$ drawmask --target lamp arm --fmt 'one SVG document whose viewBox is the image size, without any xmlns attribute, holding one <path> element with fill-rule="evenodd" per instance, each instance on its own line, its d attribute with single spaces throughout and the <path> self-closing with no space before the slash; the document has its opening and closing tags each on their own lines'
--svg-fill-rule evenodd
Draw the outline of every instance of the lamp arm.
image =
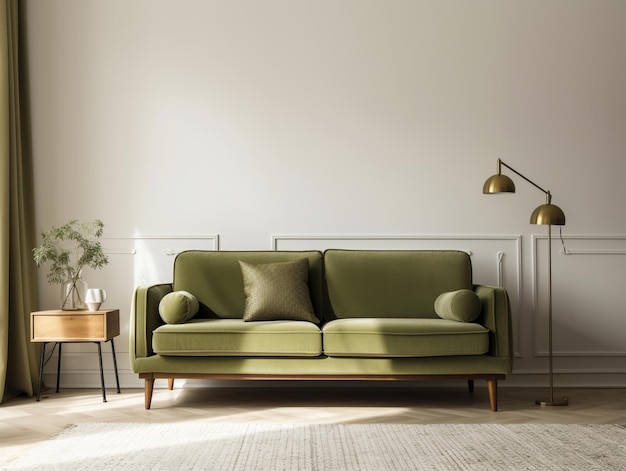
<svg viewBox="0 0 626 471">
<path fill-rule="evenodd" d="M 500 159 L 498 159 L 498 174 L 500 174 L 501 167 L 499 166 L 503 165 L 504 166 L 526 181 L 534 186 L 543 192 L 547 195 L 550 195 L 550 191 L 544 189 L 528 178 L 507 164 Z"/>
</svg>

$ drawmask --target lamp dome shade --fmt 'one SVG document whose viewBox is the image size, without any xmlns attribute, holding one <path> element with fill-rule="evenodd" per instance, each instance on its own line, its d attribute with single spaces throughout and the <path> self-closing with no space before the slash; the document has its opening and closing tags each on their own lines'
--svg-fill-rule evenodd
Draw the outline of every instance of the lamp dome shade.
<svg viewBox="0 0 626 471">
<path fill-rule="evenodd" d="M 515 193 L 515 185 L 513 181 L 508 176 L 500 174 L 496 174 L 488 178 L 485 182 L 483 186 L 483 194 L 489 194 L 506 192 Z"/>
<path fill-rule="evenodd" d="M 565 225 L 566 218 L 563 211 L 557 206 L 553 204 L 543 204 L 536 208 L 533 212 L 530 219 L 530 224 L 549 225 Z"/>
</svg>

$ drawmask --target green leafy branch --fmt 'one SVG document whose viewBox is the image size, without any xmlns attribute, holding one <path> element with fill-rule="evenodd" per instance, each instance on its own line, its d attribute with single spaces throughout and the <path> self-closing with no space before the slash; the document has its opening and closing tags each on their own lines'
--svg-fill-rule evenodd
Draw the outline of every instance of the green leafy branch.
<svg viewBox="0 0 626 471">
<path fill-rule="evenodd" d="M 76 220 L 71 220 L 64 225 L 57 227 L 52 227 L 48 232 L 42 232 L 42 242 L 40 246 L 33 249 L 33 258 L 38 267 L 47 262 L 51 263 L 50 270 L 46 277 L 49 283 L 60 284 L 72 281 L 74 286 L 80 275 L 81 271 L 85 266 L 96 270 L 108 264 L 108 257 L 104 254 L 101 244 L 97 239 L 103 235 L 104 223 L 99 220 L 84 223 L 80 223 Z"/>
</svg>

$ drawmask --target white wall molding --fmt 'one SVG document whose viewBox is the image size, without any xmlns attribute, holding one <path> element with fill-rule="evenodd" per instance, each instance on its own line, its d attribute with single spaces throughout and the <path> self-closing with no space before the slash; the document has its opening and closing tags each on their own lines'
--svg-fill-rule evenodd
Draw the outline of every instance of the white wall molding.
<svg viewBox="0 0 626 471">
<path fill-rule="evenodd" d="M 560 237 L 565 241 L 574 241 L 578 242 L 585 241 L 591 241 L 592 243 L 597 241 L 604 242 L 612 242 L 612 248 L 596 248 L 592 247 L 588 248 L 584 248 L 584 247 L 571 249 L 564 243 L 558 252 L 562 255 L 626 255 L 626 248 L 618 247 L 626 244 L 626 235 L 567 235 Z"/>
<path fill-rule="evenodd" d="M 488 240 L 492 241 L 501 240 L 514 240 L 518 241 L 518 248 L 521 235 L 486 235 L 440 234 L 424 235 L 420 234 L 412 235 L 382 234 L 294 234 L 289 235 L 285 234 L 271 236 L 271 246 L 272 250 L 290 250 L 279 245 L 292 242 L 315 242 L 318 246 L 320 242 L 337 242 L 344 246 L 346 242 L 392 242 L 392 246 L 399 242 L 452 241 L 481 241 Z M 472 256 L 472 249 L 457 247 L 454 249 L 465 251 Z"/>
<path fill-rule="evenodd" d="M 626 277 L 626 266 L 622 257 L 626 252 L 626 235 L 560 235 L 553 230 L 552 254 L 553 320 L 553 338 L 558 339 L 562 330 L 568 329 L 565 336 L 570 345 L 561 345 L 555 340 L 553 344 L 553 357 L 626 357 L 626 326 L 624 322 L 623 307 L 626 303 L 626 291 L 623 287 L 623 281 Z M 548 357 L 547 344 L 547 234 L 532 236 L 532 259 L 533 353 L 535 357 Z M 556 244 L 562 245 L 557 250 Z"/>
<path fill-rule="evenodd" d="M 120 254 L 137 255 L 137 250 L 135 247 L 131 248 L 115 246 L 115 241 L 123 243 L 130 241 L 138 242 L 143 241 L 150 241 L 154 242 L 161 241 L 175 241 L 180 244 L 181 241 L 187 246 L 190 241 L 209 242 L 212 244 L 207 250 L 219 250 L 219 234 L 185 235 L 107 235 L 100 238 L 103 243 L 103 248 L 106 254 Z M 163 249 L 163 255 L 172 256 L 176 255 L 181 251 L 190 248 L 180 249 L 172 247 L 168 249 Z"/>
</svg>

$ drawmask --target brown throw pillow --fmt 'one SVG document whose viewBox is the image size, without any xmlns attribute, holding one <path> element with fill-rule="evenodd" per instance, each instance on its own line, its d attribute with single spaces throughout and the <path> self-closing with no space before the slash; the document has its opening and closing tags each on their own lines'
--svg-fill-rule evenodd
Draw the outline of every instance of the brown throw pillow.
<svg viewBox="0 0 626 471">
<path fill-rule="evenodd" d="M 292 320 L 307 321 L 319 324 L 319 320 L 315 315 L 310 297 L 308 283 L 308 272 L 309 266 L 307 257 L 293 261 L 262 264 L 256 264 L 240 261 L 245 298 L 243 321 Z"/>
</svg>

